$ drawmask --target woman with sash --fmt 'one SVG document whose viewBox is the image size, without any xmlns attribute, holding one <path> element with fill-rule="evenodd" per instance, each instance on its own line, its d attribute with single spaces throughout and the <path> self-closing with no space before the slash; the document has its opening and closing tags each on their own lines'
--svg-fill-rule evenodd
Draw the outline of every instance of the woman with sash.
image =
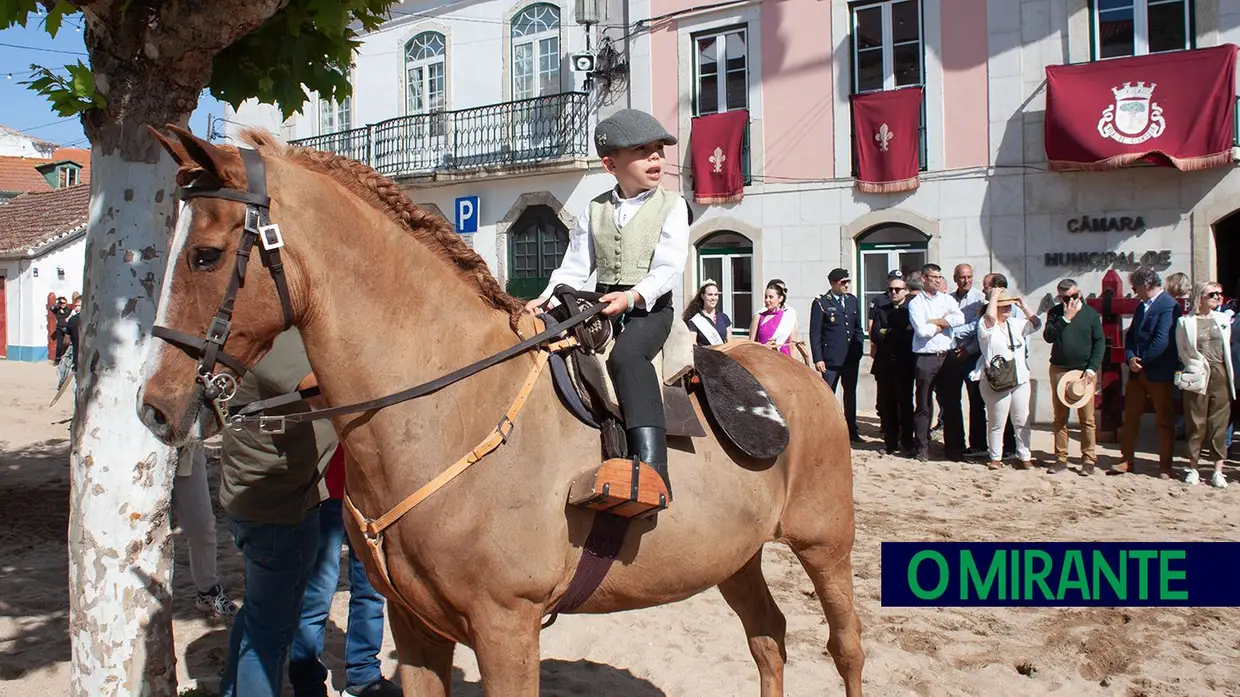
<svg viewBox="0 0 1240 697">
<path fill-rule="evenodd" d="M 689 304 L 683 317 L 688 326 L 697 336 L 697 344 L 703 346 L 719 345 L 727 342 L 732 321 L 719 307 L 720 292 L 717 285 L 712 279 L 707 279 Z"/>
<path fill-rule="evenodd" d="M 800 341 L 797 331 L 797 317 L 794 309 L 786 306 L 787 289 L 781 280 L 775 279 L 768 283 L 764 298 L 766 310 L 755 315 L 750 326 L 750 339 L 779 350 L 783 354 L 792 357 L 792 346 Z"/>
</svg>

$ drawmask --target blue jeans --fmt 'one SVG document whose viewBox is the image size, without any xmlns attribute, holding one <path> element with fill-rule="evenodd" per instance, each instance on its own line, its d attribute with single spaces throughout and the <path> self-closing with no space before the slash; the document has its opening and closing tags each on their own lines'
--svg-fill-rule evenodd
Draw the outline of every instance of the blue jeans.
<svg viewBox="0 0 1240 697">
<path fill-rule="evenodd" d="M 243 555 L 245 564 L 245 601 L 231 629 L 227 664 L 220 686 L 219 697 L 276 697 L 281 694 L 287 656 L 298 626 L 303 595 L 319 546 L 319 509 L 314 509 L 297 525 L 262 524 L 230 517 L 230 525 L 236 545 Z"/>
<path fill-rule="evenodd" d="M 384 599 L 368 581 L 363 565 L 353 552 L 345 531 L 341 500 L 333 499 L 324 502 L 321 507 L 318 555 L 308 581 L 301 611 L 301 622 L 290 651 L 288 675 L 296 697 L 326 697 L 328 670 L 319 658 L 323 651 L 325 626 L 339 579 L 342 546 L 348 545 L 350 597 L 347 628 L 345 638 L 346 687 L 352 688 L 365 686 L 382 678 L 379 655 L 384 635 Z"/>
</svg>

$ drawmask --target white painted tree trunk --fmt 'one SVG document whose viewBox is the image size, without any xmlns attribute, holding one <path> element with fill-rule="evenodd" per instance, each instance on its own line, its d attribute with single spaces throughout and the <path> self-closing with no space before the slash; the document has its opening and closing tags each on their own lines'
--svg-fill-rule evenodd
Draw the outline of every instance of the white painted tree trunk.
<svg viewBox="0 0 1240 697">
<path fill-rule="evenodd" d="M 97 146 L 92 154 L 90 223 L 88 227 L 77 401 L 72 433 L 69 545 L 70 628 L 72 651 L 71 694 L 77 697 L 171 697 L 176 694 L 176 662 L 172 633 L 170 501 L 175 466 L 173 449 L 159 443 L 138 419 L 136 405 L 150 328 L 154 320 L 174 207 L 175 164 L 162 151 L 156 164 L 122 159 L 123 146 L 105 154 Z"/>
</svg>

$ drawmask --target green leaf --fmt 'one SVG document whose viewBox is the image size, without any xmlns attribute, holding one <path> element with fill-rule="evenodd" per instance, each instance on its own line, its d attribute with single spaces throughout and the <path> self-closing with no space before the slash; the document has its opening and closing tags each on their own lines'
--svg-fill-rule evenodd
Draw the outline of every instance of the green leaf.
<svg viewBox="0 0 1240 697">
<path fill-rule="evenodd" d="M 26 27 L 29 14 L 37 12 L 38 4 L 37 0 L 0 0 L 0 29 L 18 26 Z"/>
<path fill-rule="evenodd" d="M 55 38 L 62 24 L 63 18 L 68 15 L 78 12 L 78 8 L 66 0 L 58 0 L 54 6 L 49 10 L 44 21 L 44 25 L 45 29 L 51 37 Z"/>
<path fill-rule="evenodd" d="M 64 68 L 70 73 L 68 78 L 60 76 L 43 66 L 31 65 L 32 78 L 21 83 L 48 99 L 56 113 L 61 116 L 70 116 L 94 110 L 106 109 L 106 99 L 96 91 L 93 75 L 89 67 L 79 61 L 74 65 L 68 65 Z"/>
</svg>

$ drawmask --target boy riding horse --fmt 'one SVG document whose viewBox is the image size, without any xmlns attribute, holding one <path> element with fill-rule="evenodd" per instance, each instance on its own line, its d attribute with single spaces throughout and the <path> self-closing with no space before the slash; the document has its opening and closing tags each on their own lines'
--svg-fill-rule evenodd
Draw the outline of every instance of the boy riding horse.
<svg viewBox="0 0 1240 697">
<path fill-rule="evenodd" d="M 608 303 L 602 314 L 616 319 L 617 338 L 606 363 L 623 413 L 629 452 L 655 469 L 672 492 L 667 469 L 666 428 L 661 389 L 652 360 L 661 351 L 675 319 L 671 291 L 680 278 L 688 255 L 689 233 L 688 205 L 682 196 L 661 189 L 665 146 L 678 143 L 650 114 L 627 108 L 598 123 L 595 133 L 595 146 L 605 169 L 616 178 L 616 187 L 592 200 L 571 231 L 569 248 L 542 294 L 525 306 L 530 313 L 543 306 L 560 283 L 582 291 L 593 271 L 598 271 L 596 291 L 604 294 L 600 302 Z"/>
</svg>

